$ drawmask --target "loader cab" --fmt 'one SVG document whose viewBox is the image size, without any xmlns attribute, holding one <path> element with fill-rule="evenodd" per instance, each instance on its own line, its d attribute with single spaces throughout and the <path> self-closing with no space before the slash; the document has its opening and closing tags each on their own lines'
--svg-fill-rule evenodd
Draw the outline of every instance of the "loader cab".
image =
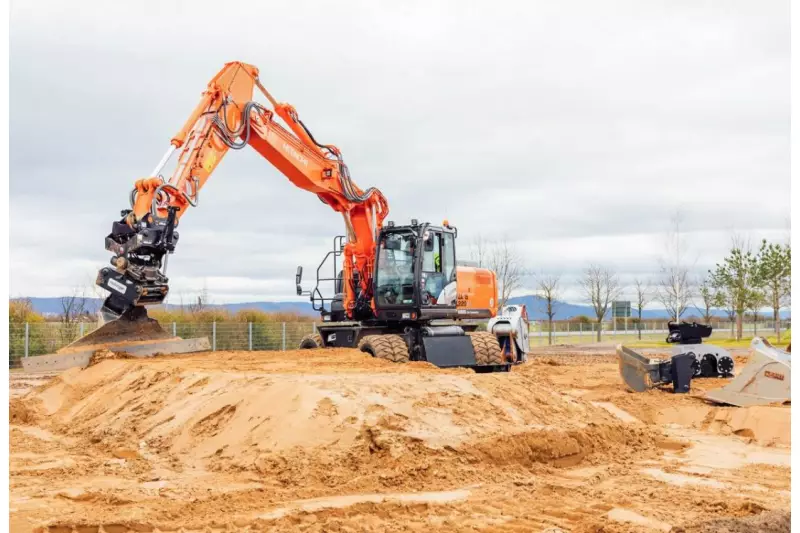
<svg viewBox="0 0 800 533">
<path fill-rule="evenodd" d="M 454 317 L 456 313 L 456 283 L 455 228 L 434 226 L 413 220 L 410 226 L 395 226 L 389 222 L 380 234 L 375 265 L 375 299 L 377 318 L 383 320 L 410 320 Z"/>
</svg>

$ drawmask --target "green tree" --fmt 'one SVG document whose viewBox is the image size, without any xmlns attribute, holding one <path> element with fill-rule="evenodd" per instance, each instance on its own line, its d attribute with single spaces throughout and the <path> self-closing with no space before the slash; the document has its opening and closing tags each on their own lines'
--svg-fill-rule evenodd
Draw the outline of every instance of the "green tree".
<svg viewBox="0 0 800 533">
<path fill-rule="evenodd" d="M 725 288 L 714 288 L 715 294 L 713 303 L 713 307 L 719 308 L 724 311 L 731 326 L 731 338 L 735 338 L 735 324 L 736 314 L 735 307 L 733 304 L 733 299 Z"/>
<path fill-rule="evenodd" d="M 712 316 L 711 310 L 719 306 L 718 304 L 720 300 L 718 296 L 719 292 L 714 288 L 711 280 L 705 279 L 700 286 L 698 292 L 703 304 L 703 308 L 696 307 L 698 311 L 702 313 L 704 321 L 708 326 L 711 322 Z"/>
<path fill-rule="evenodd" d="M 736 340 L 742 339 L 743 320 L 746 310 L 751 309 L 754 293 L 758 286 L 758 260 L 746 244 L 739 239 L 734 237 L 729 255 L 725 257 L 722 263 L 718 263 L 713 271 L 709 271 L 711 283 L 715 289 L 726 291 L 736 314 Z"/>
<path fill-rule="evenodd" d="M 753 320 L 753 335 L 757 336 L 758 333 L 757 328 L 757 324 L 760 316 L 759 313 L 760 309 L 765 305 L 766 301 L 765 293 L 761 286 L 756 286 L 749 292 L 748 299 L 748 309 L 751 311 Z M 760 283 L 760 280 L 756 279 L 755 283 Z"/>
<path fill-rule="evenodd" d="M 790 244 L 784 245 L 769 243 L 763 239 L 758 255 L 758 285 L 762 288 L 765 301 L 772 308 L 775 332 L 778 342 L 780 342 L 780 310 L 786 303 L 786 299 L 790 292 L 791 260 Z"/>
</svg>

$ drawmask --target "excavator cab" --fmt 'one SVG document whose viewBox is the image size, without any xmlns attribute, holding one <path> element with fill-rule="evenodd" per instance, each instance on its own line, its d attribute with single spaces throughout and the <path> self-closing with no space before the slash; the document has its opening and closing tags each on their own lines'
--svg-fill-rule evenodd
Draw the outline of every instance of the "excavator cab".
<svg viewBox="0 0 800 533">
<path fill-rule="evenodd" d="M 335 274 L 344 238 L 334 242 L 339 246 L 329 253 L 317 271 L 317 285 L 308 293 L 315 308 L 321 312 L 323 323 L 314 334 L 302 339 L 301 349 L 332 346 L 358 348 L 374 356 L 398 362 L 413 360 L 427 361 L 441 367 L 469 367 L 481 372 L 507 370 L 516 361 L 503 355 L 495 333 L 478 331 L 478 324 L 463 319 L 483 319 L 495 316 L 497 288 L 495 274 L 487 269 L 457 265 L 455 241 L 458 230 L 447 223 L 437 226 L 412 220 L 410 225 L 396 226 L 391 220 L 382 228 L 377 240 L 373 282 L 374 305 L 370 315 L 355 322 L 346 319 L 342 304 L 341 271 L 332 278 L 319 276 L 326 262 L 333 257 Z M 331 297 L 323 297 L 320 285 L 334 280 L 338 293 Z"/>
</svg>

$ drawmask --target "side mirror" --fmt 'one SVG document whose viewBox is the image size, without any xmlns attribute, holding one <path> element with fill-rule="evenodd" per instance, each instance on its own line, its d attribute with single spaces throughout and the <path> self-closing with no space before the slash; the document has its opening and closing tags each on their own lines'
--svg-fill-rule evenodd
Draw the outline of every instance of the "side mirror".
<svg viewBox="0 0 800 533">
<path fill-rule="evenodd" d="M 302 289 L 301 284 L 303 271 L 303 267 L 298 265 L 296 273 L 296 285 L 297 295 L 300 296 L 302 295 Z"/>
</svg>

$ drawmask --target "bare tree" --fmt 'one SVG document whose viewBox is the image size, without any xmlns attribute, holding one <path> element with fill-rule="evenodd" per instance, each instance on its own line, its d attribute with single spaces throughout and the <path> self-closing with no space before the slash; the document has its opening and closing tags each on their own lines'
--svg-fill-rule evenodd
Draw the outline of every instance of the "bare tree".
<svg viewBox="0 0 800 533">
<path fill-rule="evenodd" d="M 636 278 L 634 281 L 634 286 L 636 293 L 636 301 L 635 301 L 638 319 L 637 327 L 639 340 L 641 340 L 641 336 L 642 316 L 644 307 L 649 303 L 652 298 L 651 286 L 649 281 Z"/>
<path fill-rule="evenodd" d="M 477 234 L 472 243 L 470 254 L 471 259 L 476 262 L 478 267 L 486 267 L 488 257 L 487 248 L 487 244 L 481 234 Z"/>
<path fill-rule="evenodd" d="M 687 309 L 691 301 L 693 288 L 689 274 L 689 269 L 686 264 L 688 252 L 682 229 L 683 218 L 681 211 L 676 211 L 671 220 L 671 230 L 666 234 L 665 250 L 666 254 L 661 260 L 656 297 L 671 314 L 673 321 L 679 322 L 681 316 Z"/>
<path fill-rule="evenodd" d="M 581 283 L 588 300 L 591 304 L 596 316 L 597 330 L 597 341 L 601 341 L 601 332 L 602 322 L 612 301 L 618 297 L 621 291 L 621 287 L 616 275 L 607 268 L 594 265 L 590 265 L 586 270 L 583 279 Z"/>
<path fill-rule="evenodd" d="M 540 275 L 537 281 L 537 284 L 540 295 L 544 302 L 545 312 L 548 318 L 548 344 L 552 345 L 553 323 L 553 319 L 559 306 L 558 297 L 559 289 L 560 276 L 556 275 Z"/>
<path fill-rule="evenodd" d="M 205 284 L 201 292 L 197 297 L 196 302 L 188 304 L 188 310 L 190 314 L 196 314 L 200 313 L 205 310 L 208 306 L 209 302 L 208 291 Z"/>
<path fill-rule="evenodd" d="M 522 255 L 518 251 L 515 246 L 504 237 L 504 238 L 491 244 L 488 248 L 487 258 L 484 262 L 489 269 L 493 270 L 496 274 L 500 292 L 499 296 L 498 307 L 502 307 L 514 292 L 522 287 L 523 279 L 527 273 Z"/>
<path fill-rule="evenodd" d="M 60 334 L 62 342 L 67 343 L 72 342 L 77 336 L 80 322 L 85 320 L 89 317 L 87 301 L 89 289 L 80 286 L 72 289 L 71 294 L 60 298 L 61 313 L 58 320 L 61 322 Z"/>
</svg>

